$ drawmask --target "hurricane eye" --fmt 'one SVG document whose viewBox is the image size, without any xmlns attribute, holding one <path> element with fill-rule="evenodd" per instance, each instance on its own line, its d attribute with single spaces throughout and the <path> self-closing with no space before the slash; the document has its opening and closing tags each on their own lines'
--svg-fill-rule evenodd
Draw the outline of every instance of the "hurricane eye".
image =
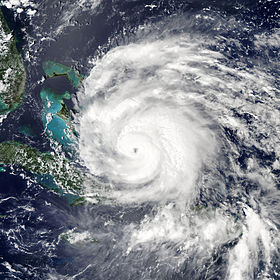
<svg viewBox="0 0 280 280">
<path fill-rule="evenodd" d="M 218 278 L 213 275 L 202 276 L 196 272 L 202 267 L 208 268 L 217 252 L 223 251 L 223 263 L 229 267 L 223 271 L 231 278 L 217 276 L 222 279 L 232 280 L 251 279 L 248 275 L 257 275 L 253 261 L 249 261 L 250 257 L 269 265 L 272 248 L 272 241 L 267 222 L 250 207 L 258 209 L 256 188 L 264 183 L 266 192 L 273 185 L 272 170 L 260 159 L 264 152 L 257 156 L 260 163 L 255 165 L 256 150 L 264 143 L 267 149 L 274 150 L 268 138 L 259 137 L 268 129 L 269 137 L 278 140 L 277 126 L 269 128 L 267 119 L 274 115 L 273 124 L 279 114 L 275 101 L 268 101 L 271 95 L 275 97 L 273 85 L 259 65 L 243 67 L 245 56 L 229 59 L 229 52 L 240 43 L 236 37 L 229 48 L 225 48 L 227 36 L 213 36 L 204 34 L 188 33 L 190 20 L 182 29 L 183 18 L 166 31 L 164 24 L 157 26 L 163 33 L 153 37 L 152 31 L 141 33 L 139 38 L 132 43 L 112 48 L 97 61 L 85 83 L 85 93 L 81 98 L 81 104 L 86 104 L 79 117 L 79 150 L 82 161 L 87 167 L 88 177 L 101 178 L 100 195 L 112 208 L 116 205 L 122 209 L 127 209 L 129 218 L 132 208 L 137 218 L 126 223 L 124 242 L 128 258 L 131 251 L 133 258 L 147 256 L 144 262 L 149 263 L 151 255 L 156 256 L 159 266 L 170 262 L 170 267 L 176 268 L 194 265 L 194 279 Z M 98 193 L 95 184 L 88 183 L 84 197 L 90 197 Z M 216 33 L 225 23 L 216 25 L 211 16 L 211 26 L 217 28 Z M 253 117 L 262 121 L 259 128 Z M 191 255 L 193 263 L 185 265 Z M 182 31 L 172 33 L 173 27 Z M 257 98 L 269 103 L 256 102 Z M 99 96 L 100 91 L 104 93 L 104 98 Z M 138 215 L 139 208 L 145 210 Z M 166 279 L 160 275 L 155 279 Z M 248 201 L 255 201 L 249 206 Z"/>
</svg>

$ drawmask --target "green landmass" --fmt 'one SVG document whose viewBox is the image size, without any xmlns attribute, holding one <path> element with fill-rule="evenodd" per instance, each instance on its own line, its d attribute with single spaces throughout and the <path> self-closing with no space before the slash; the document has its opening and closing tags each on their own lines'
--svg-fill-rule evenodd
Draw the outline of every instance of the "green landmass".
<svg viewBox="0 0 280 280">
<path fill-rule="evenodd" d="M 38 182 L 44 186 L 60 194 L 66 198 L 70 204 L 77 205 L 84 202 L 83 198 L 81 197 L 83 189 L 83 174 L 73 163 L 67 159 L 58 157 L 46 152 L 41 152 L 36 149 L 25 144 L 11 141 L 8 141 L 0 143 L 0 164 L 15 166 L 18 166 L 33 174 Z"/>
<path fill-rule="evenodd" d="M 85 200 L 83 197 L 83 187 L 85 175 L 74 163 L 66 158 L 63 153 L 59 156 L 53 153 L 41 152 L 35 148 L 25 144 L 12 141 L 0 142 L 0 172 L 7 172 L 10 166 L 18 167 L 32 174 L 31 177 L 35 179 L 38 183 L 57 193 L 66 198 L 69 203 L 74 206 L 84 204 Z M 18 107 L 22 101 L 25 88 L 26 75 L 22 59 L 16 47 L 16 40 L 11 33 L 0 8 L 0 114 L 5 115 Z M 71 125 L 71 114 L 63 100 L 72 98 L 69 93 L 59 94 L 55 93 L 50 89 L 42 89 L 40 96 L 43 102 L 42 118 L 44 126 L 48 135 L 62 144 L 72 144 L 72 136 L 75 132 Z M 78 88 L 83 78 L 78 72 L 64 65 L 51 61 L 43 62 L 43 68 L 47 76 L 51 78 L 58 76 L 66 76 L 75 88 Z M 34 133 L 32 125 L 29 124 L 19 127 L 19 132 L 25 135 L 32 136 Z"/>
<path fill-rule="evenodd" d="M 77 88 L 79 87 L 80 83 L 83 79 L 83 76 L 76 71 L 71 68 L 61 64 L 51 61 L 47 61 L 43 63 L 43 69 L 47 76 L 51 78 L 55 77 L 56 76 L 67 76 L 72 85 Z"/>
<path fill-rule="evenodd" d="M 70 122 L 71 120 L 71 114 L 64 102 L 62 103 L 61 104 L 61 109 L 57 114 L 57 116 L 64 120 L 66 122 Z"/>
<path fill-rule="evenodd" d="M 47 88 L 43 88 L 40 94 L 43 104 L 42 119 L 47 135 L 51 137 L 65 147 L 72 143 L 73 137 L 75 133 L 73 126 L 71 124 L 71 114 L 64 102 L 64 99 L 71 99 L 70 93 L 66 91 L 64 94 L 60 93 L 56 93 L 51 89 Z M 67 76 L 67 77 L 74 87 L 78 88 L 83 78 L 79 73 L 71 68 L 56 62 L 51 61 L 47 61 L 43 63 L 43 69 L 45 73 L 48 77 L 52 78 L 56 76 Z"/>
<path fill-rule="evenodd" d="M 24 68 L 22 59 L 16 47 L 16 41 L 8 27 L 2 12 L 0 8 L 0 114 L 6 114 L 11 111 L 17 108 L 22 100 L 25 88 L 26 73 Z"/>
<path fill-rule="evenodd" d="M 85 233 L 77 231 L 76 227 L 65 232 L 60 234 L 58 239 L 61 241 L 63 240 L 73 245 L 80 246 L 86 246 L 90 244 L 94 244 L 98 243 L 98 239 L 94 238 L 85 232 Z"/>
</svg>

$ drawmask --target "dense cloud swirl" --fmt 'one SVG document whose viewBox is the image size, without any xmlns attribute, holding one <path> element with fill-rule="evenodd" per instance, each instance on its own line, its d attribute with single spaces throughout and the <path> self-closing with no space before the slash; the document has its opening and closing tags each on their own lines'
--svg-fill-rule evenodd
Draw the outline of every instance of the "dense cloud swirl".
<svg viewBox="0 0 280 280">
<path fill-rule="evenodd" d="M 92 105 L 88 107 L 81 120 L 81 155 L 87 166 L 94 174 L 107 177 L 110 182 L 120 185 L 115 194 L 120 200 L 136 201 L 161 200 L 176 198 L 185 199 L 194 192 L 198 173 L 210 156 L 214 156 L 216 146 L 214 133 L 209 129 L 210 121 L 203 117 L 195 106 L 195 101 L 190 97 L 193 93 L 186 91 L 183 84 L 177 80 L 188 67 L 187 61 L 178 61 L 184 52 L 190 51 L 188 46 L 175 47 L 171 41 L 143 44 L 117 48 L 104 57 L 101 65 L 97 65 L 92 72 L 86 85 L 86 94 L 96 98 Z M 105 100 L 97 95 L 105 94 Z"/>
<path fill-rule="evenodd" d="M 277 114 L 277 109 L 271 100 L 275 93 L 273 78 L 259 66 L 249 68 L 246 61 L 241 59 L 231 60 L 216 47 L 224 39 L 203 35 L 191 35 L 186 31 L 174 32 L 166 27 L 163 33 L 141 35 L 131 43 L 113 48 L 94 62 L 94 66 L 84 85 L 84 92 L 79 95 L 81 113 L 78 117 L 79 141 L 79 149 L 81 158 L 91 174 L 107 184 L 101 194 L 123 205 L 139 205 L 149 203 L 154 206 L 154 213 L 147 214 L 140 224 L 131 224 L 123 229 L 126 242 L 122 245 L 128 257 L 140 247 L 155 252 L 163 259 L 167 258 L 172 267 L 180 267 L 189 255 L 195 256 L 195 266 L 204 267 L 203 259 L 211 257 L 215 249 L 232 244 L 238 244 L 227 251 L 228 265 L 226 274 L 228 279 L 251 279 L 259 258 L 263 260 L 268 272 L 274 249 L 275 226 L 262 214 L 258 215 L 250 201 L 261 199 L 250 195 L 240 184 L 240 180 L 257 183 L 261 190 L 273 189 L 273 178 L 257 158 L 251 157 L 246 163 L 245 168 L 241 167 L 237 159 L 241 150 L 252 146 L 269 152 L 274 149 L 272 142 L 277 138 L 276 127 L 270 127 L 270 141 L 258 141 L 260 135 Z M 206 211 L 197 210 L 193 205 L 202 198 L 210 204 Z M 87 191 L 88 198 L 97 190 L 89 184 Z M 247 122 L 239 118 L 243 114 L 250 117 L 252 121 Z M 240 262 L 240 251 L 246 254 Z M 233 217 L 242 215 L 239 222 Z M 258 126 L 255 125 L 253 119 L 258 119 Z M 263 102 L 257 102 L 260 95 Z M 245 262 L 248 255 L 253 256 Z M 174 29 L 179 28 L 176 22 Z M 264 248 L 262 255 L 260 248 Z"/>
</svg>

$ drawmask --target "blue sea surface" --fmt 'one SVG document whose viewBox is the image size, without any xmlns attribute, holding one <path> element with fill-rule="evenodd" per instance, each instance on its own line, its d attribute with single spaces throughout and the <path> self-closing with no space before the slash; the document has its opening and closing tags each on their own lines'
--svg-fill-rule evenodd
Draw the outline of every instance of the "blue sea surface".
<svg viewBox="0 0 280 280">
<path fill-rule="evenodd" d="M 35 4 L 36 16 L 29 16 L 26 9 L 20 14 L 16 10 L 1 6 L 9 26 L 18 40 L 17 46 L 23 57 L 27 75 L 25 98 L 20 107 L 0 123 L 0 142 L 10 140 L 25 143 L 43 152 L 54 152 L 60 144 L 67 157 L 71 159 L 71 150 L 63 149 L 72 143 L 67 134 L 69 128 L 64 120 L 56 115 L 62 108 L 62 100 L 73 114 L 79 114 L 75 97 L 83 88 L 77 89 L 64 77 L 48 78 L 44 72 L 41 63 L 51 60 L 73 68 L 87 78 L 94 64 L 93 58 L 100 57 L 115 46 L 124 45 L 135 36 L 139 27 L 154 24 L 160 26 L 166 24 L 163 20 L 167 18 L 171 20 L 181 17 L 190 19 L 194 33 L 204 34 L 208 38 L 219 38 L 219 44 L 211 46 L 211 50 L 219 52 L 233 64 L 237 61 L 248 69 L 253 69 L 254 65 L 263 65 L 264 72 L 269 73 L 275 80 L 275 88 L 280 88 L 279 79 L 280 70 L 279 63 L 280 45 L 278 36 L 275 44 L 264 46 L 262 51 L 253 44 L 256 36 L 265 41 L 267 36 L 279 32 L 280 24 L 280 1 L 245 1 L 205 1 L 201 0 L 177 1 L 169 0 L 153 1 L 103 0 L 94 10 L 88 6 L 82 10 L 80 1 L 37 0 Z M 24 280 L 63 279 L 106 279 L 164 279 L 168 280 L 191 279 L 227 279 L 228 251 L 236 246 L 239 237 L 217 247 L 210 259 L 206 259 L 203 267 L 199 267 L 196 261 L 197 255 L 185 256 L 185 261 L 174 270 L 166 257 L 167 261 L 161 261 L 155 251 L 144 255 L 144 245 L 129 255 L 124 253 L 119 245 L 124 239 L 123 229 L 140 226 L 147 216 L 157 212 L 153 203 L 142 203 L 133 205 L 92 203 L 70 206 L 75 198 L 57 190 L 53 178 L 31 174 L 17 166 L 0 167 L 0 279 L 20 279 Z M 239 177 L 238 169 L 235 174 L 228 174 L 226 167 L 221 165 L 216 169 L 223 178 L 226 189 L 224 197 L 213 194 L 216 200 L 210 201 L 212 193 L 203 192 L 198 195 L 199 205 L 223 209 L 223 203 L 246 203 L 251 206 L 256 202 L 249 199 L 251 193 L 257 193 L 261 197 L 265 197 L 269 190 L 263 190 L 253 177 L 252 181 Z M 235 161 L 240 171 L 246 170 L 250 163 L 248 158 L 255 158 L 263 169 L 271 170 L 277 191 L 280 187 L 280 168 L 274 163 L 279 159 L 276 152 L 279 142 L 275 144 L 275 151 L 268 152 L 253 143 L 247 146 L 240 142 L 240 135 L 234 127 L 220 127 L 226 144 L 236 147 Z M 267 273 L 269 277 L 265 278 L 265 265 L 260 255 L 250 279 L 280 279 L 279 254 L 272 255 Z M 236 111 L 231 113 L 255 135 L 254 116 L 240 111 L 237 103 Z M 230 215 L 234 216 L 236 223 L 243 221 L 239 214 L 245 211 L 241 209 L 235 210 L 233 205 Z M 263 128 L 257 139 L 258 143 L 262 143 L 271 136 Z M 180 31 L 179 21 L 173 31 L 175 36 Z M 275 103 L 279 107 L 279 92 L 276 92 Z M 258 97 L 254 104 L 263 104 L 264 100 Z M 277 213 L 278 221 L 274 227 L 279 231 L 280 221 Z M 179 249 L 175 253 L 174 259 L 181 257 Z M 46 121 L 47 114 L 52 114 L 51 122 Z M 266 204 L 277 205 L 272 196 L 271 201 Z M 168 242 L 161 247 L 174 246 Z M 223 158 L 228 158 L 226 149 Z M 242 21 L 242 25 L 233 23 Z M 46 128 L 52 132 L 46 134 Z M 128 39 L 127 33 L 133 34 Z M 51 107 L 46 105 L 51 100 Z M 77 236 L 83 241 L 76 241 Z M 53 139 L 57 142 L 54 148 Z M 61 93 L 57 96 L 53 91 Z M 100 98 L 105 94 L 100 92 Z M 63 95 L 67 91 L 69 95 Z"/>
</svg>

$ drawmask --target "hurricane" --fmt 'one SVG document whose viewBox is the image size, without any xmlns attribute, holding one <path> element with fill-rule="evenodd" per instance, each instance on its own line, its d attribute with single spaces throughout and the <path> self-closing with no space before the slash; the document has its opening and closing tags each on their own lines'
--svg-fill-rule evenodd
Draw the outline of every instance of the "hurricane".
<svg viewBox="0 0 280 280">
<path fill-rule="evenodd" d="M 199 114 L 195 100 L 188 96 L 184 97 L 184 86 L 177 83 L 176 76 L 187 67 L 187 62 L 176 61 L 170 55 L 174 52 L 189 52 L 188 47 L 177 47 L 168 42 L 155 42 L 151 44 L 132 44 L 126 47 L 120 47 L 108 54 L 102 61 L 102 65 L 94 67 L 86 87 L 93 93 L 105 92 L 106 103 L 103 98 L 98 98 L 87 110 L 81 121 L 81 156 L 92 173 L 107 177 L 112 184 L 119 187 L 113 194 L 122 201 L 137 202 L 153 200 L 162 201 L 172 199 L 186 199 L 194 195 L 198 172 L 214 152 L 216 146 L 214 133 L 210 129 L 211 122 Z M 158 54 L 156 49 L 162 49 Z"/>
<path fill-rule="evenodd" d="M 280 280 L 280 63 L 280 0 L 64 0 L 2 0 L 0 6 L 0 147 L 0 279 L 43 280 Z"/>
<path fill-rule="evenodd" d="M 236 38 L 228 39 L 220 34 L 233 29 L 239 33 L 249 27 L 234 19 L 225 19 L 221 16 L 198 15 L 194 16 L 184 14 L 155 23 L 140 26 L 135 30 L 125 33 L 123 39 L 111 44 L 109 48 L 91 62 L 93 67 L 77 97 L 79 111 L 76 120 L 79 137 L 78 149 L 82 161 L 88 172 L 102 187 L 97 188 L 95 184 L 87 183 L 85 195 L 89 199 L 98 193 L 104 204 L 125 213 L 137 211 L 141 213 L 135 221 L 127 218 L 123 225 L 112 226 L 118 233 L 118 242 L 110 252 L 111 261 L 107 268 L 112 272 L 101 274 L 119 279 L 115 271 L 125 271 L 126 279 L 214 279 L 217 272 L 224 279 L 238 280 L 245 279 L 274 279 L 278 275 L 275 259 L 278 254 L 279 239 L 277 218 L 279 214 L 279 196 L 273 169 L 277 169 L 279 152 L 276 147 L 279 140 L 277 133 L 279 126 L 279 103 L 275 102 L 277 87 L 275 78 L 263 60 L 253 61 L 243 51 L 242 43 Z M 259 54 L 271 41 L 255 36 L 252 47 Z M 198 27 L 197 19 L 204 28 L 203 33 Z"/>
</svg>

